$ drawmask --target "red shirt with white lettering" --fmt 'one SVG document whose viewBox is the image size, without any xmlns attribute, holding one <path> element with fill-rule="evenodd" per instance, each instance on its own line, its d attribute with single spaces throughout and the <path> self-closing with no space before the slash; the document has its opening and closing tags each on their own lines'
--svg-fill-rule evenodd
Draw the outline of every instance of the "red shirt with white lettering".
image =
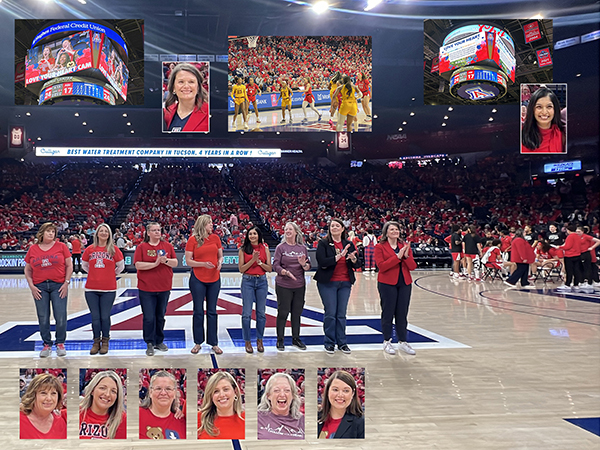
<svg viewBox="0 0 600 450">
<path fill-rule="evenodd" d="M 79 439 L 109 439 L 106 424 L 109 418 L 109 414 L 101 415 L 97 415 L 89 408 L 86 413 L 80 413 L 80 420 Z M 127 417 L 125 412 L 122 412 L 121 421 L 116 431 L 114 439 L 127 439 Z"/>
<path fill-rule="evenodd" d="M 147 270 L 137 270 L 138 285 L 138 289 L 149 292 L 163 292 L 170 291 L 172 286 L 173 273 L 173 269 L 169 266 L 165 264 L 160 264 L 154 268 Z M 149 262 L 154 263 L 161 254 L 170 259 L 176 258 L 176 254 L 172 245 L 165 241 L 160 241 L 156 246 L 152 245 L 148 242 L 142 242 L 137 247 L 134 256 L 134 264 L 138 262 Z"/>
<path fill-rule="evenodd" d="M 25 262 L 32 267 L 32 276 L 34 284 L 38 284 L 43 282 L 49 280 L 59 283 L 64 283 L 66 276 L 66 269 L 65 260 L 71 259 L 71 254 L 67 246 L 63 243 L 55 241 L 52 247 L 45 251 L 40 248 L 39 244 L 33 245 L 28 251 L 25 257 Z"/>
<path fill-rule="evenodd" d="M 115 271 L 116 263 L 124 259 L 122 252 L 115 246 L 115 254 L 112 256 L 107 252 L 105 247 L 97 247 L 93 245 L 85 249 L 82 258 L 83 261 L 89 262 L 89 269 L 85 289 L 92 291 L 112 291 L 116 290 L 117 286 Z"/>
<path fill-rule="evenodd" d="M 67 435 L 67 431 L 66 422 L 62 415 L 51 413 L 53 418 L 52 426 L 47 433 L 43 433 L 40 431 L 32 424 L 27 415 L 22 412 L 20 414 L 20 439 L 66 439 Z"/>
</svg>

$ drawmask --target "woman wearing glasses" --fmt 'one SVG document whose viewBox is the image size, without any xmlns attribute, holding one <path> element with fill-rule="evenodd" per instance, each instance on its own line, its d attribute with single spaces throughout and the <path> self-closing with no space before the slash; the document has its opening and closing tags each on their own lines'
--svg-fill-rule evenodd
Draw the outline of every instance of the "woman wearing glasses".
<svg viewBox="0 0 600 450">
<path fill-rule="evenodd" d="M 177 382 L 173 375 L 163 370 L 157 372 L 152 376 L 147 397 L 142 401 L 139 411 L 139 439 L 186 439 L 186 427 L 185 406 L 182 410 L 184 415 L 180 415 L 179 401 L 178 397 Z"/>
</svg>

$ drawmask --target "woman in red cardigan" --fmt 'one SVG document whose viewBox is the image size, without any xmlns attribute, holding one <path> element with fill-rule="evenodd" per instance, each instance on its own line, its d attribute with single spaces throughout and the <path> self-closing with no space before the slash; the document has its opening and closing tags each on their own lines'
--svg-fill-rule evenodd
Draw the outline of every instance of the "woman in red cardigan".
<svg viewBox="0 0 600 450">
<path fill-rule="evenodd" d="M 407 318 L 412 288 L 410 271 L 417 267 L 409 244 L 400 239 L 400 226 L 398 222 L 391 221 L 384 224 L 380 241 L 375 247 L 375 261 L 379 269 L 378 280 L 378 290 L 380 295 L 382 310 L 381 322 L 384 339 L 384 352 L 395 355 L 396 351 L 392 345 L 392 324 L 395 318 L 396 331 L 399 342 L 398 349 L 413 356 L 415 351 L 407 342 Z"/>
</svg>

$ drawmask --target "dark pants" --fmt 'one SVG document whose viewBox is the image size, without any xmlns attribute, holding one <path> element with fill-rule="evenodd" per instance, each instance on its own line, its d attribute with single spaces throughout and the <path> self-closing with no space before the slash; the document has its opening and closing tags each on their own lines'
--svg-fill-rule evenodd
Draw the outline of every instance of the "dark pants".
<svg viewBox="0 0 600 450">
<path fill-rule="evenodd" d="M 116 297 L 116 291 L 108 292 L 86 291 L 85 296 L 86 301 L 91 314 L 93 337 L 95 339 L 102 337 L 109 338 L 109 335 L 111 323 L 111 312 L 114 301 Z"/>
<path fill-rule="evenodd" d="M 569 257 L 565 256 L 564 259 L 565 272 L 566 274 L 565 281 L 565 285 L 570 286 L 573 281 L 573 286 L 578 286 L 582 281 L 582 271 L 583 271 L 581 254 L 578 256 Z"/>
<path fill-rule="evenodd" d="M 164 335 L 165 317 L 170 291 L 158 292 L 151 292 L 139 290 L 140 305 L 143 313 L 143 339 L 147 344 L 160 345 L 164 340 Z"/>
<path fill-rule="evenodd" d="M 526 286 L 530 284 L 527 279 L 529 272 L 529 264 L 523 263 L 516 263 L 516 268 L 511 275 L 507 278 L 507 282 L 514 285 L 520 280 L 521 286 Z"/>
<path fill-rule="evenodd" d="M 81 259 L 81 254 L 72 254 L 73 267 L 73 271 L 74 273 L 78 272 L 82 272 Z"/>
<path fill-rule="evenodd" d="M 381 323 L 384 340 L 390 340 L 392 337 L 392 323 L 395 319 L 397 337 L 400 342 L 407 342 L 407 328 L 408 322 L 407 318 L 409 307 L 412 288 L 412 284 L 407 285 L 403 284 L 397 285 L 390 285 L 378 282 L 378 289 L 381 301 L 382 314 L 381 315 Z"/>
<path fill-rule="evenodd" d="M 276 285 L 276 291 L 278 310 L 276 322 L 277 334 L 278 341 L 284 339 L 285 333 L 285 326 L 291 310 L 291 318 L 292 338 L 300 338 L 300 325 L 301 317 L 305 301 L 305 297 L 306 285 L 299 288 L 287 288 Z"/>
<path fill-rule="evenodd" d="M 214 346 L 218 345 L 218 325 L 217 304 L 221 283 L 220 278 L 216 281 L 212 283 L 205 283 L 197 279 L 193 272 L 190 277 L 189 285 L 193 300 L 193 322 L 192 324 L 194 343 L 199 345 L 203 343 L 205 339 L 204 322 L 204 301 L 206 298 L 207 334 L 207 342 L 210 346 Z"/>
<path fill-rule="evenodd" d="M 38 318 L 40 333 L 42 339 L 45 345 L 52 345 L 50 318 L 51 307 L 54 317 L 56 326 L 55 331 L 56 344 L 64 344 L 66 339 L 67 317 L 67 297 L 60 297 L 59 290 L 63 284 L 49 280 L 35 285 L 41 292 L 41 300 L 35 300 L 36 311 Z"/>
<path fill-rule="evenodd" d="M 591 251 L 581 252 L 582 270 L 582 281 L 587 281 L 590 285 L 594 281 L 592 273 L 593 269 L 593 266 L 591 258 Z"/>
<path fill-rule="evenodd" d="M 332 282 L 317 282 L 317 287 L 324 306 L 324 319 L 323 323 L 324 335 L 324 342 L 325 346 L 334 345 L 342 346 L 347 344 L 346 329 L 346 313 L 352 284 L 348 281 L 334 281 Z"/>
</svg>

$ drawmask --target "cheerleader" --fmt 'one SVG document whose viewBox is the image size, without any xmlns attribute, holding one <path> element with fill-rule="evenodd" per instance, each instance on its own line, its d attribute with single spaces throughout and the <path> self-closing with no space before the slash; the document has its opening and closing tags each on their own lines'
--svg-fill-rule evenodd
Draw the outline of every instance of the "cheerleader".
<svg viewBox="0 0 600 450">
<path fill-rule="evenodd" d="M 361 73 L 358 77 L 357 85 L 363 96 L 361 102 L 364 111 L 366 116 L 365 118 L 365 122 L 369 122 L 372 120 L 370 107 L 369 105 L 371 96 L 370 87 L 370 82 L 365 73 Z"/>
<path fill-rule="evenodd" d="M 321 121 L 322 116 L 319 112 L 315 107 L 315 101 L 314 97 L 312 93 L 312 87 L 309 78 L 305 76 L 304 81 L 305 81 L 304 88 L 305 90 L 304 95 L 304 99 L 302 105 L 304 116 L 302 123 L 307 123 L 308 119 L 307 120 L 307 115 L 306 106 L 309 105 L 312 110 L 317 113 L 318 117 L 318 121 Z"/>
</svg>

